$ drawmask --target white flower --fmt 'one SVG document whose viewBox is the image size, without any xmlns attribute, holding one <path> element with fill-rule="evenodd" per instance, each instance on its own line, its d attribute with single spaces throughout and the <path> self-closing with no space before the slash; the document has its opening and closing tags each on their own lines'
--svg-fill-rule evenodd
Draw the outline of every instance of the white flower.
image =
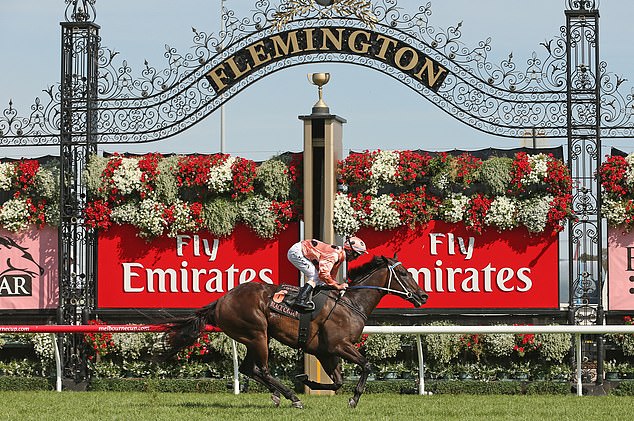
<svg viewBox="0 0 634 421">
<path fill-rule="evenodd" d="M 547 195 L 546 196 L 529 199 L 520 203 L 518 217 L 518 221 L 527 227 L 530 232 L 541 232 L 545 230 L 548 218 L 548 213 L 550 209 L 550 205 L 553 200 L 553 196 Z"/>
<path fill-rule="evenodd" d="M 230 190 L 232 186 L 233 175 L 232 172 L 232 166 L 236 159 L 235 157 L 228 157 L 221 165 L 213 166 L 209 169 L 208 187 L 213 191 L 219 193 L 224 193 Z"/>
<path fill-rule="evenodd" d="M 399 227 L 401 223 L 398 211 L 390 206 L 393 200 L 389 195 L 380 195 L 380 196 L 372 198 L 370 205 L 370 214 L 368 217 L 367 224 L 377 230 L 390 230 Z"/>
<path fill-rule="evenodd" d="M 174 221 L 170 227 L 169 226 L 168 236 L 173 237 L 183 232 L 192 231 L 196 229 L 196 223 L 190 213 L 190 209 L 187 203 L 179 199 L 175 203 L 173 207 L 174 213 L 173 212 Z"/>
<path fill-rule="evenodd" d="M 486 225 L 494 226 L 501 230 L 506 230 L 511 229 L 517 226 L 517 221 L 516 216 L 518 203 L 516 199 L 504 196 L 499 196 L 493 200 L 484 220 Z"/>
<path fill-rule="evenodd" d="M 447 222 L 455 223 L 463 220 L 467 206 L 469 206 L 470 198 L 466 196 L 461 193 L 453 193 L 444 201 L 440 210 L 444 217 Z"/>
<path fill-rule="evenodd" d="M 7 191 L 11 189 L 13 177 L 15 172 L 15 164 L 11 163 L 0 163 L 0 191 Z"/>
<path fill-rule="evenodd" d="M 356 216 L 356 213 L 347 194 L 337 192 L 334 203 L 334 210 L 333 223 L 335 232 L 345 237 L 356 233 L 360 228 L 360 223 Z"/>
<path fill-rule="evenodd" d="M 26 199 L 19 199 L 13 198 L 4 203 L 2 207 L 0 207 L 0 224 L 6 229 L 15 232 L 26 230 L 29 225 L 29 219 L 30 215 Z"/>
<path fill-rule="evenodd" d="M 627 213 L 626 210 L 626 203 L 621 201 L 608 199 L 604 199 L 602 206 L 602 212 L 603 216 L 607 218 L 609 225 L 613 226 L 617 226 L 625 223 Z"/>
<path fill-rule="evenodd" d="M 163 217 L 164 211 L 166 206 L 163 204 L 151 199 L 145 199 L 140 202 L 137 214 L 135 224 L 141 231 L 140 235 L 144 237 L 146 236 L 155 237 L 162 235 L 167 224 Z"/>
<path fill-rule="evenodd" d="M 626 156 L 625 159 L 628 165 L 625 175 L 625 180 L 627 185 L 631 187 L 634 186 L 634 153 Z"/>
<path fill-rule="evenodd" d="M 399 157 L 399 153 L 392 151 L 379 151 L 376 156 L 375 156 L 370 170 L 371 174 L 368 181 L 369 185 L 368 193 L 369 192 L 376 194 L 381 186 L 388 184 L 396 184 L 396 173 Z"/>
<path fill-rule="evenodd" d="M 167 224 L 163 217 L 165 205 L 154 200 L 150 199 L 146 199 L 139 202 L 130 201 L 120 206 L 114 207 L 111 214 L 111 219 L 114 223 L 121 224 L 131 224 L 140 229 L 140 236 L 145 237 L 161 236 Z"/>
<path fill-rule="evenodd" d="M 139 191 L 141 187 L 141 182 L 142 172 L 138 165 L 138 160 L 134 158 L 122 158 L 121 163 L 113 172 L 112 179 L 114 186 L 118 189 L 121 194 L 125 195 L 130 194 L 135 191 Z"/>
<path fill-rule="evenodd" d="M 545 154 L 542 153 L 534 155 L 528 155 L 528 161 L 530 165 L 531 171 L 527 174 L 521 179 L 522 184 L 528 185 L 532 184 L 536 184 L 542 181 L 547 177 L 548 173 L 548 164 L 550 157 Z"/>
</svg>

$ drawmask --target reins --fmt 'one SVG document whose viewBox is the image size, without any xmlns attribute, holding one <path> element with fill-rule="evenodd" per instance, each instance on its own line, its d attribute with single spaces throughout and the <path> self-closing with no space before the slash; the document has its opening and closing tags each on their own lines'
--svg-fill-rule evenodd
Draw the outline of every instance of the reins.
<svg viewBox="0 0 634 421">
<path fill-rule="evenodd" d="M 394 269 L 400 265 L 401 265 L 401 262 L 397 262 L 392 265 L 388 265 L 388 269 L 390 273 L 387 288 L 383 287 L 368 285 L 354 285 L 347 288 L 348 290 L 355 289 L 371 289 L 383 291 L 389 294 L 390 293 L 403 296 L 406 299 L 411 298 L 412 296 L 411 292 L 408 292 L 402 282 L 399 278 Z M 402 289 L 402 291 L 391 288 L 392 278 L 394 277 Z M 369 273 L 358 281 L 354 282 L 356 283 L 360 282 L 371 276 L 375 272 L 380 269 L 378 268 Z"/>
</svg>

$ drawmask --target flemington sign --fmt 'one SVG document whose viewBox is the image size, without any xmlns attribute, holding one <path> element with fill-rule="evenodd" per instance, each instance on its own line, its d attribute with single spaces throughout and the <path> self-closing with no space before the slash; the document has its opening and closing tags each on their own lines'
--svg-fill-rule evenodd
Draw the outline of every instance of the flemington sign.
<svg viewBox="0 0 634 421">
<path fill-rule="evenodd" d="M 436 93 L 449 73 L 447 69 L 427 55 L 400 40 L 369 30 L 347 27 L 322 27 L 320 28 L 306 28 L 280 32 L 252 43 L 241 49 L 211 69 L 206 76 L 213 90 L 219 95 L 249 75 L 272 63 L 298 56 L 312 54 L 345 53 L 362 56 L 376 60 L 398 69 Z"/>
</svg>

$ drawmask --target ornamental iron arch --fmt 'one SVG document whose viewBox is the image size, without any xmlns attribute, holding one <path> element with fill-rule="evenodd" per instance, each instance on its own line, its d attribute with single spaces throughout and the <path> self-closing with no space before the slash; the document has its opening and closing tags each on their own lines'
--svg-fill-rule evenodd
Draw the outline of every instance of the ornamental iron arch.
<svg viewBox="0 0 634 421">
<path fill-rule="evenodd" d="M 89 155 L 96 152 L 97 144 L 145 143 L 169 138 L 201 121 L 252 84 L 269 75 L 290 67 L 317 62 L 349 63 L 378 71 L 401 82 L 443 111 L 476 130 L 502 137 L 521 138 L 527 130 L 537 130 L 547 138 L 567 138 L 569 165 L 573 175 L 573 206 L 580 219 L 569 226 L 571 321 L 592 323 L 602 320 L 601 292 L 602 288 L 600 186 L 594 175 L 600 163 L 601 138 L 634 137 L 633 95 L 624 93 L 624 78 L 607 71 L 607 64 L 599 58 L 599 12 L 595 0 L 568 0 L 565 23 L 557 37 L 543 43 L 541 53 L 533 53 L 521 70 L 510 55 L 498 65 L 490 62 L 491 38 L 470 49 L 461 42 L 461 23 L 442 31 L 430 25 L 431 3 L 420 6 L 414 14 L 403 11 L 396 0 L 321 0 L 284 0 L 277 6 L 266 0 L 257 1 L 250 17 L 238 18 L 232 10 L 223 10 L 223 30 L 215 35 L 193 29 L 193 48 L 185 55 L 166 45 L 167 67 L 159 70 L 146 62 L 138 78 L 125 60 L 118 64 L 118 53 L 101 45 L 94 0 L 66 0 L 66 21 L 62 23 L 62 71 L 60 83 L 45 90 L 46 102 L 36 99 L 28 116 L 19 116 L 12 103 L 0 113 L 0 146 L 59 145 L 61 166 L 60 287 L 59 323 L 83 322 L 94 307 L 95 264 L 95 234 L 82 225 L 82 214 L 87 194 L 80 177 Z M 79 343 L 64 347 L 66 362 L 80 361 Z M 81 376 L 74 364 L 67 364 L 67 376 Z M 586 256 L 583 267 L 578 256 Z"/>
</svg>

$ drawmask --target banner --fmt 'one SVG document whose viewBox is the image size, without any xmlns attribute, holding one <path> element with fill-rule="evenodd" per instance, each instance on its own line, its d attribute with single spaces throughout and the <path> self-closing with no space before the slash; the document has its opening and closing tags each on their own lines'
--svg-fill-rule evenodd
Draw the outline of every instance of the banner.
<svg viewBox="0 0 634 421">
<path fill-rule="evenodd" d="M 57 257 L 58 239 L 58 233 L 57 228 L 46 226 L 42 228 L 33 226 L 25 231 L 16 233 L 0 228 L 0 310 L 27 310 L 56 309 L 58 304 L 58 261 Z"/>
<path fill-rule="evenodd" d="M 361 230 L 357 235 L 366 242 L 370 254 L 353 262 L 352 267 L 362 264 L 373 255 L 384 255 L 390 257 L 397 253 L 399 259 L 428 294 L 429 299 L 422 309 L 559 309 L 558 236 L 550 233 L 530 234 L 523 228 L 501 232 L 491 229 L 486 230 L 480 235 L 467 230 L 463 224 L 450 224 L 439 221 L 431 221 L 426 227 L 414 230 L 407 228 L 390 231 Z M 381 300 L 378 308 L 413 308 L 412 304 L 397 296 L 389 295 Z"/>
<path fill-rule="evenodd" d="M 634 232 L 628 232 L 622 228 L 618 228 L 608 227 L 608 310 L 634 310 Z"/>
<path fill-rule="evenodd" d="M 217 238 L 207 232 L 179 235 L 174 238 L 164 237 L 148 240 L 139 237 L 136 229 L 130 226 L 115 226 L 99 234 L 98 251 L 99 260 L 97 290 L 97 307 L 101 309 L 113 308 L 126 309 L 197 308 L 211 303 L 239 284 L 254 281 L 258 281 L 273 284 L 285 283 L 298 285 L 299 273 L 287 259 L 287 250 L 299 239 L 299 223 L 292 223 L 277 239 L 265 240 L 258 237 L 245 226 L 237 226 L 232 235 L 226 238 Z"/>
</svg>

